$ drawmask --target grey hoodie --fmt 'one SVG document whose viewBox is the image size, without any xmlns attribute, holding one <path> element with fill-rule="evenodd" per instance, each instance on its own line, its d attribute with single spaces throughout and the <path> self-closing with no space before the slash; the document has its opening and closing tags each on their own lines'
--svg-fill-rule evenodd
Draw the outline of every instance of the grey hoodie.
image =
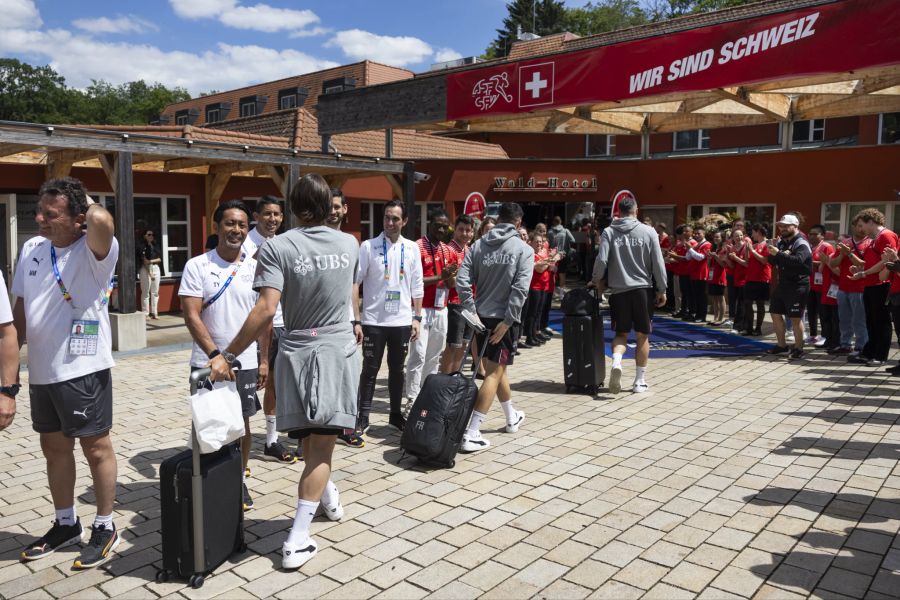
<svg viewBox="0 0 900 600">
<path fill-rule="evenodd" d="M 474 244 L 462 263 L 456 278 L 456 286 L 462 306 L 484 318 L 501 318 L 508 326 L 521 322 L 521 312 L 529 291 L 534 265 L 534 250 L 521 240 L 513 224 L 500 223 Z M 473 286 L 477 291 L 477 298 L 473 299 Z"/>
<path fill-rule="evenodd" d="M 665 293 L 667 280 L 664 262 L 656 231 L 652 228 L 639 222 L 635 217 L 615 218 L 611 225 L 602 231 L 599 252 L 593 269 L 593 281 L 607 279 L 607 286 L 612 294 L 624 292 L 635 289 L 655 287 L 657 292 Z"/>
<path fill-rule="evenodd" d="M 558 250 L 561 254 L 566 255 L 570 252 L 571 247 L 575 242 L 573 234 L 561 224 L 550 227 L 548 238 L 550 248 Z"/>
</svg>

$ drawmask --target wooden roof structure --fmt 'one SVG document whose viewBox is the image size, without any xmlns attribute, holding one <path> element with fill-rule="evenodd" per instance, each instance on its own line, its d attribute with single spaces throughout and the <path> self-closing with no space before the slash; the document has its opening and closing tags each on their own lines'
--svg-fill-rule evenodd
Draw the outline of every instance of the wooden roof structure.
<svg viewBox="0 0 900 600">
<path fill-rule="evenodd" d="M 773 0 L 587 37 L 561 34 L 515 44 L 510 57 L 466 67 L 422 74 L 411 79 L 318 97 L 319 134 L 327 135 L 388 127 L 402 127 L 448 133 L 474 131 L 613 134 L 644 134 L 784 122 L 788 141 L 793 121 L 900 111 L 900 38 L 895 34 L 900 23 L 900 3 L 896 0 Z M 771 23 L 793 18 L 802 15 L 792 43 L 723 65 L 723 39 L 734 45 L 748 30 L 768 33 Z M 659 59 L 658 83 L 648 89 L 629 90 L 629 73 L 639 75 L 641 70 L 623 71 L 622 61 L 651 67 L 656 56 L 694 57 L 708 47 L 713 64 L 680 76 L 670 58 Z M 522 107 L 523 89 L 519 87 L 519 107 L 513 100 L 526 70 L 554 63 L 556 96 L 529 109 Z M 464 105 L 493 74 L 509 84 L 499 101 L 483 112 Z M 873 24 L 869 30 L 844 18 L 849 13 Z M 566 77 L 579 79 L 569 86 L 570 103 L 564 97 Z M 720 39 L 715 45 L 702 45 L 708 39 Z M 846 47 L 831 42 L 835 39 L 846 40 Z M 704 86 L 704 80 L 718 84 Z"/>
</svg>

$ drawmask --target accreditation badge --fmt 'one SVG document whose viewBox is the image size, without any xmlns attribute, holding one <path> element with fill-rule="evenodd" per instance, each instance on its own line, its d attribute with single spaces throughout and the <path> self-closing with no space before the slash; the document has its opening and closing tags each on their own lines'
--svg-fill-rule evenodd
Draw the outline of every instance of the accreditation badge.
<svg viewBox="0 0 900 600">
<path fill-rule="evenodd" d="M 448 294 L 447 288 L 443 287 L 438 287 L 436 290 L 434 305 L 435 309 L 440 309 L 445 308 Z"/>
<path fill-rule="evenodd" d="M 823 273 L 819 272 L 815 272 L 814 275 L 814 284 L 817 285 L 822 285 L 823 283 Z"/>
<path fill-rule="evenodd" d="M 99 316 L 93 308 L 83 310 L 75 308 L 73 313 L 67 345 L 67 351 L 70 356 L 92 356 L 97 354 L 99 339 L 99 331 L 100 323 Z"/>
<path fill-rule="evenodd" d="M 385 290 L 384 309 L 386 314 L 398 314 L 400 309 L 401 294 L 400 290 Z"/>
</svg>

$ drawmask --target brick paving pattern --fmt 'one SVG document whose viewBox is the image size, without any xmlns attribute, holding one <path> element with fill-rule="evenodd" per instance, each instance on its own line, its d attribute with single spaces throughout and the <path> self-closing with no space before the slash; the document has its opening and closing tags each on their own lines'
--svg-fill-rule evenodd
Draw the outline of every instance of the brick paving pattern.
<svg viewBox="0 0 900 600">
<path fill-rule="evenodd" d="M 280 547 L 293 518 L 299 468 L 261 460 L 264 426 L 261 414 L 252 420 L 257 437 L 249 483 L 256 505 L 245 517 L 249 552 L 221 566 L 199 591 L 178 580 L 160 585 L 153 580 L 160 560 L 158 469 L 161 461 L 187 445 L 189 413 L 185 394 L 188 350 L 120 357 L 114 372 L 116 422 L 114 441 L 119 457 L 119 490 L 115 518 L 124 538 L 116 558 L 100 569 L 76 573 L 69 569 L 76 551 L 72 547 L 36 563 L 19 563 L 20 548 L 48 529 L 53 514 L 37 437 L 31 432 L 27 398 L 21 399 L 14 426 L 0 434 L 0 598 L 460 598 L 897 598 L 900 594 L 900 392 L 896 381 L 879 370 L 851 366 L 818 352 L 798 364 L 767 357 L 656 360 L 647 372 L 653 393 L 589 396 L 565 394 L 561 378 L 561 343 L 558 337 L 542 348 L 524 351 L 511 370 L 515 401 L 529 416 L 518 434 L 501 434 L 502 414 L 496 404 L 483 430 L 492 443 L 490 451 L 458 458 L 455 469 L 426 471 L 400 456 L 397 433 L 387 426 L 386 402 L 378 402 L 365 449 L 338 448 L 333 467 L 347 516 L 338 524 L 318 518 L 312 528 L 320 554 L 298 572 L 280 572 Z M 93 517 L 89 472 L 78 453 L 79 515 L 88 525 Z M 385 380 L 379 381 L 377 398 L 386 398 Z M 633 368 L 626 362 L 626 384 Z"/>
</svg>

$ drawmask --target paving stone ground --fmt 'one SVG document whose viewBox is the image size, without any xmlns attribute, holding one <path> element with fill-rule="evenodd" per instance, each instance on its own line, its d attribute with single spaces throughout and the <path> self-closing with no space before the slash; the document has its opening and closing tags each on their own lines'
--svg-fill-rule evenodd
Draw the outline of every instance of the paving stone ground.
<svg viewBox="0 0 900 600">
<path fill-rule="evenodd" d="M 30 564 L 18 562 L 20 548 L 48 529 L 53 514 L 37 437 L 31 430 L 28 399 L 21 399 L 15 424 L 0 436 L 0 598 L 413 598 L 895 598 L 900 597 L 900 389 L 882 370 L 851 366 L 818 352 L 797 363 L 765 356 L 653 360 L 648 373 L 652 394 L 565 395 L 561 377 L 561 340 L 557 337 L 542 348 L 524 351 L 511 370 L 515 402 L 529 415 L 517 435 L 501 434 L 502 414 L 496 404 L 483 430 L 493 444 L 489 451 L 459 458 L 453 470 L 423 470 L 400 454 L 397 435 L 387 424 L 385 379 L 379 381 L 374 421 L 365 449 L 338 448 L 333 465 L 347 515 L 340 524 L 317 519 L 312 528 L 320 554 L 298 572 L 280 572 L 280 547 L 293 518 L 299 468 L 261 460 L 264 423 L 260 414 L 251 422 L 257 434 L 249 483 L 257 506 L 245 515 L 249 551 L 221 566 L 199 591 L 181 582 L 155 583 L 154 576 L 160 561 L 159 463 L 187 445 L 189 413 L 185 394 L 188 350 L 119 357 L 114 373 L 116 424 L 112 434 L 119 459 L 119 492 L 115 518 L 123 537 L 117 557 L 98 571 L 70 572 L 74 548 Z M 89 524 L 93 516 L 89 471 L 79 456 L 77 487 L 79 515 Z"/>
</svg>

